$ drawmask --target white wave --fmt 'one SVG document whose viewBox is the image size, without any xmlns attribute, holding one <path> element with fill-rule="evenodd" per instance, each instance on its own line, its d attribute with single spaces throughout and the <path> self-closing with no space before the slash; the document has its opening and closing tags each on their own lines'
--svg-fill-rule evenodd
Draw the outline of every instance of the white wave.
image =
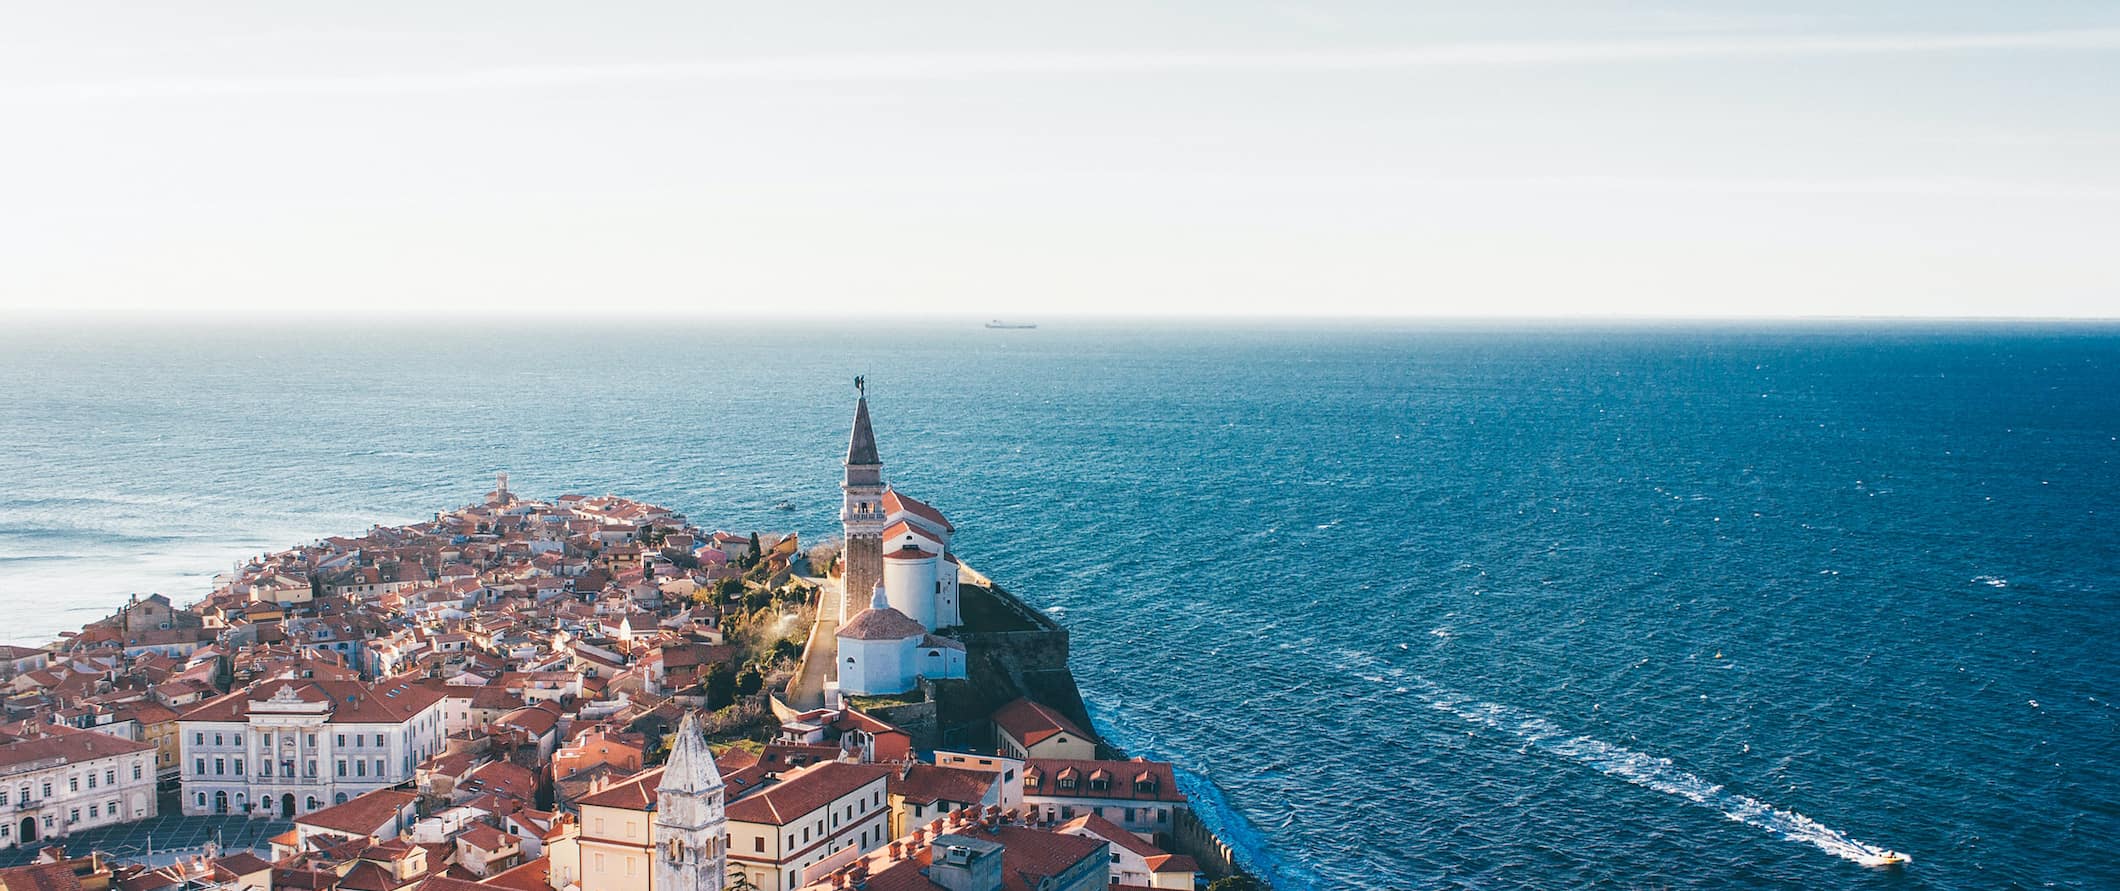
<svg viewBox="0 0 2120 891">
<path fill-rule="evenodd" d="M 1858 841 L 1797 812 L 1776 807 L 1758 799 L 1728 791 L 1722 786 L 1675 766 L 1671 759 L 1656 757 L 1582 735 L 1573 735 L 1545 718 L 1506 705 L 1463 699 L 1424 681 L 1417 681 L 1422 687 L 1421 696 L 1432 708 L 1513 736 L 1531 748 L 1570 760 L 1627 782 L 1679 798 L 1716 811 L 1731 820 L 1749 825 L 1789 840 L 1810 844 L 1831 854 L 1866 866 L 1885 865 L 1887 850 Z"/>
<path fill-rule="evenodd" d="M 1989 575 L 1983 575 L 1975 577 L 1972 581 L 1990 586 L 1996 588 L 2007 588 L 2009 583 L 2007 579 Z"/>
</svg>

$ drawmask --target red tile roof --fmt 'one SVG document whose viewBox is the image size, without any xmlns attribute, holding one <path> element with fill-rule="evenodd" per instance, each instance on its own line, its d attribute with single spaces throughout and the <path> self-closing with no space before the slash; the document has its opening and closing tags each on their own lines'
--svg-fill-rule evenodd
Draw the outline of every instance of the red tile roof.
<svg viewBox="0 0 2120 891">
<path fill-rule="evenodd" d="M 940 801 L 946 801 L 964 804 L 980 804 L 1000 780 L 998 772 L 914 763 L 891 777 L 889 792 L 910 802 L 925 805 Z"/>
<path fill-rule="evenodd" d="M 887 488 L 882 499 L 882 507 L 887 514 L 902 511 L 913 514 L 938 526 L 947 532 L 954 532 L 954 527 L 941 512 L 929 505 L 916 499 L 904 495 L 893 488 Z"/>
<path fill-rule="evenodd" d="M 1094 742 L 1096 737 L 1078 727 L 1056 710 L 1028 698 L 1019 698 L 996 710 L 990 718 L 995 725 L 1026 747 L 1031 746 L 1062 733 L 1071 733 L 1080 739 Z"/>
<path fill-rule="evenodd" d="M 880 609 L 872 607 L 861 611 L 835 632 L 835 637 L 854 640 L 899 640 L 924 637 L 927 632 L 925 626 L 896 609 L 887 607 Z"/>
<path fill-rule="evenodd" d="M 787 825 L 873 782 L 881 786 L 891 767 L 829 762 L 812 766 L 795 773 L 784 775 L 780 783 L 728 805 L 727 816 L 729 820 L 770 825 Z"/>
<path fill-rule="evenodd" d="M 353 798 L 344 803 L 327 807 L 297 818 L 296 823 L 323 829 L 339 831 L 365 837 L 377 832 L 418 798 L 414 793 L 385 789 L 379 789 Z"/>
<path fill-rule="evenodd" d="M 513 889 L 517 891 L 551 891 L 549 880 L 550 858 L 541 856 L 496 874 L 485 880 L 484 885 Z"/>
<path fill-rule="evenodd" d="M 1169 763 L 1140 760 L 1118 761 L 1030 758 L 1025 761 L 1024 794 L 1035 796 L 1088 798 L 1183 803 L 1186 799 L 1176 784 L 1172 767 Z M 1098 792 L 1090 788 L 1088 777 L 1100 771 L 1110 771 L 1110 782 L 1107 789 Z M 1073 789 L 1060 789 L 1059 782 L 1063 774 L 1074 776 L 1076 782 Z M 1136 783 L 1146 780 L 1148 789 L 1136 790 Z"/>
<path fill-rule="evenodd" d="M 0 869 L 0 885 L 9 891 L 81 891 L 82 887 L 71 867 L 64 863 L 45 863 Z"/>
<path fill-rule="evenodd" d="M 62 725 L 35 725 L 19 724 L 9 726 L 0 736 L 0 769 L 11 768 L 36 762 L 51 760 L 53 764 L 76 764 L 92 760 L 153 751 L 156 747 L 153 743 L 131 741 L 99 732 L 80 730 Z"/>
<path fill-rule="evenodd" d="M 443 698 L 445 690 L 437 683 L 409 680 L 388 681 L 372 685 L 355 681 L 319 679 L 269 680 L 205 701 L 182 713 L 181 720 L 194 721 L 235 722 L 247 719 L 252 703 L 268 700 L 286 690 L 303 702 L 329 702 L 329 723 L 404 723 Z"/>
</svg>

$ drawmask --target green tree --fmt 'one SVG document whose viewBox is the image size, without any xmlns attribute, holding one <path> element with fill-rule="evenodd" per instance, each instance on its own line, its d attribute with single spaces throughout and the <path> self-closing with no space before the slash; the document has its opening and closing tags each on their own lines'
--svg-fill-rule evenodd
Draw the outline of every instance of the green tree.
<svg viewBox="0 0 2120 891">
<path fill-rule="evenodd" d="M 1241 873 L 1216 880 L 1208 886 L 1208 891 L 1264 891 L 1263 887 L 1255 879 Z"/>
<path fill-rule="evenodd" d="M 802 650 L 802 645 L 792 638 L 782 638 L 773 645 L 771 652 L 776 661 L 793 661 L 800 658 Z"/>
<path fill-rule="evenodd" d="M 763 674 L 755 667 L 747 667 L 736 675 L 735 683 L 736 691 L 740 696 L 751 696 L 757 694 L 763 686 L 764 679 Z"/>
<path fill-rule="evenodd" d="M 710 711 L 716 711 L 734 704 L 736 692 L 736 682 L 734 673 L 729 665 L 717 662 L 709 667 L 704 684 L 706 693 L 706 708 Z"/>
</svg>

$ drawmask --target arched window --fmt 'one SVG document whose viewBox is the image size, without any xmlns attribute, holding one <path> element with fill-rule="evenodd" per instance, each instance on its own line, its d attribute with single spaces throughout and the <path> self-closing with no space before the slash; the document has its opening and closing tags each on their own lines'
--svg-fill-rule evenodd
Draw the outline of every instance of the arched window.
<svg viewBox="0 0 2120 891">
<path fill-rule="evenodd" d="M 305 812 L 310 812 L 316 810 L 319 806 L 319 799 L 312 795 L 306 797 L 306 803 Z"/>
<path fill-rule="evenodd" d="M 334 800 L 334 804 L 344 804 L 348 799 L 347 794 L 343 792 L 335 793 Z"/>
<path fill-rule="evenodd" d="M 195 793 L 195 803 L 197 807 L 202 809 L 206 807 L 206 794 L 203 791 Z"/>
<path fill-rule="evenodd" d="M 854 657 L 850 656 L 846 658 L 846 663 L 849 665 L 853 665 L 856 661 Z"/>
<path fill-rule="evenodd" d="M 669 839 L 667 846 L 667 857 L 669 861 L 673 863 L 682 862 L 683 858 L 683 841 L 679 838 L 673 837 Z"/>
</svg>

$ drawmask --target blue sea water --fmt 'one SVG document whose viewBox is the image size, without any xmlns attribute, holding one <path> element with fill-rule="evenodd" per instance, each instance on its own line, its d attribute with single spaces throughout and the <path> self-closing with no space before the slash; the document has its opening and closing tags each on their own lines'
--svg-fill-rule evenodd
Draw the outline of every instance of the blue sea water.
<svg viewBox="0 0 2120 891">
<path fill-rule="evenodd" d="M 140 590 L 196 599 L 212 574 L 259 550 L 421 517 L 477 498 L 500 469 L 527 495 L 612 491 L 670 504 L 705 525 L 832 535 L 853 374 L 868 373 L 888 477 L 951 513 L 962 555 L 1073 628 L 1076 675 L 1101 730 L 1130 751 L 1176 760 L 1210 816 L 1280 888 L 1582 887 L 1941 888 L 2120 886 L 2120 328 L 1976 325 L 1212 327 L 1078 323 L 1002 332 L 946 321 L 882 328 L 811 324 L 664 325 L 644 306 L 639 324 L 18 329 L 0 334 L 0 601 L 14 642 L 42 642 Z M 1898 848 L 1915 859 L 1899 872 L 1858 866 L 1859 844 Z"/>
</svg>

